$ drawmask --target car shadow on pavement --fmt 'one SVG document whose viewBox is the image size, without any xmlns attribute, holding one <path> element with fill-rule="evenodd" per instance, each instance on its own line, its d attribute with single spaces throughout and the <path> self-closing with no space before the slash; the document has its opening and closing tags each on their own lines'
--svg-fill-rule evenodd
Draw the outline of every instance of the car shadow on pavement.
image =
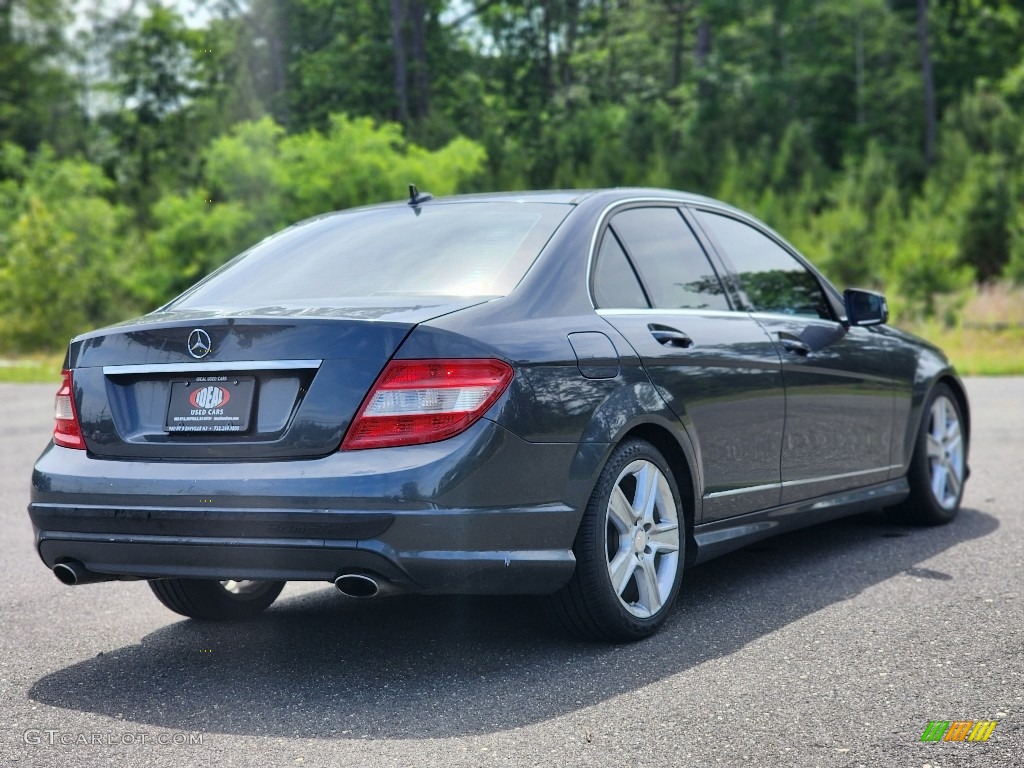
<svg viewBox="0 0 1024 768">
<path fill-rule="evenodd" d="M 995 517 L 974 509 L 963 509 L 955 524 L 927 530 L 894 526 L 877 515 L 857 516 L 774 538 L 688 571 L 679 604 L 659 635 L 637 644 L 609 645 L 572 641 L 547 621 L 536 598 L 480 598 L 401 596 L 362 601 L 342 597 L 331 587 L 281 600 L 262 616 L 242 623 L 213 624 L 181 619 L 147 636 L 141 641 L 41 677 L 28 692 L 33 700 L 51 706 L 100 714 L 178 731 L 307 738 L 435 738 L 494 732 L 525 726 L 578 710 L 729 654 L 780 628 L 891 578 L 950 580 L 953 576 L 918 565 L 959 543 L 991 534 L 999 527 Z"/>
</svg>

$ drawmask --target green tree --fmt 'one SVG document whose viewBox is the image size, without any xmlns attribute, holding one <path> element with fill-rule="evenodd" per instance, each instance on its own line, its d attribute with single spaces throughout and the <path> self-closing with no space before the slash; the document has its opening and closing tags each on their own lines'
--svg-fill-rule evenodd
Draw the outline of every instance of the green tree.
<svg viewBox="0 0 1024 768">
<path fill-rule="evenodd" d="M 176 186 L 181 179 L 198 170 L 192 160 L 198 148 L 192 108 L 197 89 L 198 68 L 196 58 L 201 50 L 202 35 L 187 28 L 179 15 L 150 0 L 141 14 L 129 13 L 98 20 L 90 40 L 107 53 L 106 72 L 96 89 L 113 99 L 113 104 L 100 109 L 97 120 L 99 136 L 93 151 L 109 176 L 116 181 L 119 199 L 134 208 L 141 223 L 146 223 L 150 207 L 159 196 L 161 188 Z"/>
<path fill-rule="evenodd" d="M 229 135 L 216 139 L 205 152 L 203 186 L 184 194 L 168 194 L 153 209 L 158 225 L 149 238 L 151 259 L 140 275 L 137 290 L 154 302 L 164 301 L 241 250 L 282 227 L 309 216 L 362 204 L 405 197 L 409 182 L 437 194 L 451 194 L 481 170 L 484 158 L 481 146 L 459 138 L 432 152 L 408 141 L 397 123 L 378 124 L 368 118 L 351 118 L 332 115 L 327 132 L 312 130 L 290 136 L 269 118 L 236 126 Z"/>
<path fill-rule="evenodd" d="M 129 315 L 137 305 L 128 286 L 138 253 L 126 210 L 108 202 L 111 185 L 98 167 L 79 160 L 59 160 L 46 148 L 27 166 L 15 203 L 18 212 L 4 235 L 4 248 L 0 250 L 0 347 L 10 351 L 30 351 L 40 349 L 60 349 L 72 335 Z"/>
<path fill-rule="evenodd" d="M 81 149 L 84 143 L 85 116 L 76 98 L 76 79 L 67 68 L 73 58 L 63 36 L 63 29 L 70 20 L 68 4 L 62 0 L 3 0 L 0 4 L 0 143 L 7 141 L 15 143 L 29 150 L 34 150 L 44 143 L 69 152 Z"/>
</svg>

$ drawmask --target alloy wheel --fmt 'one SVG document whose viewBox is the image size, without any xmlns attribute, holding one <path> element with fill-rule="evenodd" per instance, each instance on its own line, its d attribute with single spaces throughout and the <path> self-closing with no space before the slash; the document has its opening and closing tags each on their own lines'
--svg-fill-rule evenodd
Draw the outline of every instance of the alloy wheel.
<svg viewBox="0 0 1024 768">
<path fill-rule="evenodd" d="M 955 406 L 945 395 L 936 398 L 930 409 L 926 451 L 928 462 L 931 493 L 938 504 L 948 510 L 954 508 L 958 503 L 964 478 L 964 449 L 961 426 Z"/>
<path fill-rule="evenodd" d="M 613 590 L 625 608 L 638 618 L 649 618 L 660 611 L 671 594 L 680 562 L 679 554 L 680 544 L 679 514 L 667 479 L 657 466 L 649 461 L 641 459 L 628 464 L 618 476 L 609 500 L 606 514 L 608 571 Z"/>
</svg>

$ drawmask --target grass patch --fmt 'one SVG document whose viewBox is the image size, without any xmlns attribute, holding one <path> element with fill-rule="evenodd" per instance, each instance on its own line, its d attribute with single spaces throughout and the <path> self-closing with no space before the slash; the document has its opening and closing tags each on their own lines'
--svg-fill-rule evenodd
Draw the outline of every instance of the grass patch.
<svg viewBox="0 0 1024 768">
<path fill-rule="evenodd" d="M 963 326 L 949 328 L 938 322 L 907 326 L 907 330 L 937 345 L 945 352 L 961 375 L 999 376 L 1004 375 L 1024 375 L 1024 327 L 998 327 L 994 328 Z"/>
<path fill-rule="evenodd" d="M 27 383 L 59 383 L 63 357 L 63 353 L 50 355 L 33 355 L 14 358 L 0 358 L 0 382 Z"/>
<path fill-rule="evenodd" d="M 1003 375 L 1024 375 L 1024 288 L 1004 282 L 975 287 L 968 296 L 954 302 L 954 310 L 945 321 L 935 320 L 895 324 L 941 347 L 962 375 L 998 376 Z"/>
</svg>

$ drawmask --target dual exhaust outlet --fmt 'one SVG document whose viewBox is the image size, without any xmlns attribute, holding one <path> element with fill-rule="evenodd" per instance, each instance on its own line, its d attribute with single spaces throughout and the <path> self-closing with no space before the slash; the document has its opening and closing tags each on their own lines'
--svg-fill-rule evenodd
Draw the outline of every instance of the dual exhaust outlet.
<svg viewBox="0 0 1024 768">
<path fill-rule="evenodd" d="M 344 595 L 354 598 L 371 598 L 389 592 L 394 591 L 394 587 L 386 583 L 381 583 L 378 579 L 371 575 L 363 573 L 345 573 L 337 576 L 333 582 L 336 588 Z M 53 568 L 54 575 L 65 585 L 76 585 L 114 580 L 118 580 L 118 576 L 94 573 L 85 568 L 79 561 L 68 561 L 56 564 Z"/>
</svg>

